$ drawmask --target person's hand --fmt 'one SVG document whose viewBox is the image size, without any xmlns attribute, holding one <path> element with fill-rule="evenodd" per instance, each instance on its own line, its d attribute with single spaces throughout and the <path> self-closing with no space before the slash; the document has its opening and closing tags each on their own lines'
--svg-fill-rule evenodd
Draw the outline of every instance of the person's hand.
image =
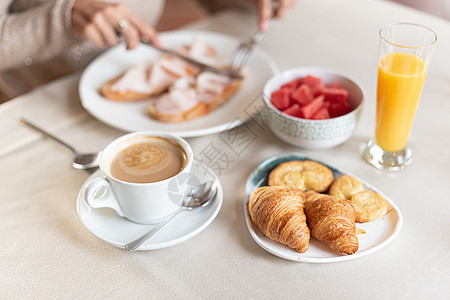
<svg viewBox="0 0 450 300">
<path fill-rule="evenodd" d="M 285 16 L 287 10 L 295 6 L 298 0 L 258 0 L 258 29 L 264 31 L 268 29 L 269 22 L 272 17 L 280 19 Z"/>
<path fill-rule="evenodd" d="M 162 45 L 155 30 L 142 19 L 130 10 L 126 5 L 119 3 L 108 3 L 100 1 L 84 0 L 76 0 L 72 9 L 72 25 L 73 29 L 98 47 L 106 47 L 115 45 L 120 42 L 119 35 L 122 35 L 126 41 L 127 49 L 134 49 L 140 42 L 141 38 L 144 38 L 158 46 Z"/>
</svg>

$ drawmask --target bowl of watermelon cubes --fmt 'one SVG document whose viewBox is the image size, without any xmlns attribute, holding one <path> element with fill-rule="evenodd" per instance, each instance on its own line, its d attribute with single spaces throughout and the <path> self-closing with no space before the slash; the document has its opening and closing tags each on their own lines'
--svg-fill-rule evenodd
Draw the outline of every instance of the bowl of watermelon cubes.
<svg viewBox="0 0 450 300">
<path fill-rule="evenodd" d="M 287 70 L 274 76 L 265 84 L 263 92 L 264 102 L 268 109 L 268 120 L 269 126 L 273 133 L 286 143 L 298 147 L 310 149 L 321 149 L 333 147 L 341 144 L 350 138 L 356 127 L 361 113 L 364 97 L 363 89 L 357 83 L 347 75 L 335 70 L 316 67 L 301 67 Z"/>
</svg>

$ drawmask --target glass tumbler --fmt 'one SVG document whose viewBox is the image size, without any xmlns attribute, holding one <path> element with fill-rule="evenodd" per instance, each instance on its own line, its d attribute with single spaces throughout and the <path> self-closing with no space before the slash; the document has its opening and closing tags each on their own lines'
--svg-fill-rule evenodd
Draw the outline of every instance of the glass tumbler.
<svg viewBox="0 0 450 300">
<path fill-rule="evenodd" d="M 412 152 L 407 143 L 427 73 L 432 50 L 437 40 L 437 36 L 434 31 L 422 25 L 410 23 L 395 23 L 382 28 L 379 32 L 379 47 L 377 89 L 376 120 L 375 135 L 368 143 L 364 155 L 365 160 L 377 168 L 393 171 L 403 169 L 412 162 Z"/>
</svg>

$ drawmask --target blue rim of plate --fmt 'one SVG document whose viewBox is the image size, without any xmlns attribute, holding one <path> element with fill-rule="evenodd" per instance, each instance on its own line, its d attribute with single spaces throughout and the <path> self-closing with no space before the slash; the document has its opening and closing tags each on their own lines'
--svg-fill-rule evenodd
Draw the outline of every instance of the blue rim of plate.
<svg viewBox="0 0 450 300">
<path fill-rule="evenodd" d="M 358 258 L 372 253 L 386 246 L 396 238 L 400 231 L 403 223 L 403 217 L 398 207 L 392 200 L 379 190 L 370 184 L 358 177 L 347 172 L 345 172 L 329 164 L 302 154 L 297 152 L 290 152 L 274 155 L 266 159 L 257 166 L 250 174 L 245 185 L 244 206 L 244 211 L 247 227 L 252 237 L 259 246 L 271 253 L 282 258 L 293 261 L 313 263 L 326 263 L 344 261 Z M 393 222 L 391 233 L 385 238 L 380 240 L 370 248 L 361 250 L 361 243 L 359 251 L 352 255 L 339 254 L 330 249 L 322 247 L 316 251 L 324 251 L 327 253 L 322 257 L 309 257 L 308 252 L 311 248 L 304 253 L 300 253 L 286 246 L 276 242 L 265 236 L 253 222 L 250 217 L 248 210 L 248 202 L 250 194 L 259 187 L 268 185 L 268 176 L 273 169 L 281 163 L 294 160 L 310 160 L 318 162 L 328 167 L 333 172 L 333 177 L 336 178 L 340 175 L 345 174 L 355 178 L 362 182 L 365 187 L 378 193 L 385 198 L 389 206 L 388 213 L 389 219 L 385 218 L 386 222 Z M 364 223 L 357 223 L 358 228 L 373 222 L 382 222 L 383 220 L 379 221 L 375 221 Z M 311 242 L 320 243 L 311 236 Z M 357 237 L 361 242 L 361 236 Z"/>
</svg>

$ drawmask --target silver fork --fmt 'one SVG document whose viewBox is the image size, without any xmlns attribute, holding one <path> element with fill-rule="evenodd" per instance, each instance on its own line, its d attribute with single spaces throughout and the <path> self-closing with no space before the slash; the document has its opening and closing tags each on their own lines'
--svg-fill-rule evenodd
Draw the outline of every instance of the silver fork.
<svg viewBox="0 0 450 300">
<path fill-rule="evenodd" d="M 232 53 L 230 65 L 232 69 L 240 73 L 241 69 L 246 65 L 249 58 L 254 48 L 254 46 L 260 42 L 264 36 L 265 32 L 258 29 L 253 36 L 246 40 L 242 41 Z M 272 0 L 273 11 L 272 12 L 272 19 L 277 13 L 279 8 L 277 0 Z"/>
<path fill-rule="evenodd" d="M 233 70 L 240 72 L 241 70 L 246 64 L 255 45 L 261 41 L 264 35 L 263 31 L 258 30 L 252 37 L 240 43 L 236 49 L 233 52 L 230 65 Z"/>
</svg>

